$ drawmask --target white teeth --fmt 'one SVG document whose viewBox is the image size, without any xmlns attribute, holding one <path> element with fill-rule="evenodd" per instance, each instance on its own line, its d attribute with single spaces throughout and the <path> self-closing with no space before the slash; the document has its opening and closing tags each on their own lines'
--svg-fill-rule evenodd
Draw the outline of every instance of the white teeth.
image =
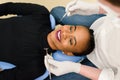
<svg viewBox="0 0 120 80">
<path fill-rule="evenodd" d="M 60 30 L 58 33 L 58 38 L 60 41 Z"/>
</svg>

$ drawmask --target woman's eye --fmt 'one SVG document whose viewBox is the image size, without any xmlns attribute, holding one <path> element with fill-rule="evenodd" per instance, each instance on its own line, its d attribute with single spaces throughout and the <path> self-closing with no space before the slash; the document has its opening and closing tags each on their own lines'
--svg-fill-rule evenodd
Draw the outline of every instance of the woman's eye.
<svg viewBox="0 0 120 80">
<path fill-rule="evenodd" d="M 72 38 L 70 38 L 70 45 L 73 45 Z"/>
<path fill-rule="evenodd" d="M 72 26 L 70 26 L 70 32 L 72 32 Z"/>
</svg>

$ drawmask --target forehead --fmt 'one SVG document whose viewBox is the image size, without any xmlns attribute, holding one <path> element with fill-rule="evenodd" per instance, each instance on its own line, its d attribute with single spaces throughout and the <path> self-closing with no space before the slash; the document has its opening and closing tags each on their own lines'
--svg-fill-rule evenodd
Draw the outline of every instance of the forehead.
<svg viewBox="0 0 120 80">
<path fill-rule="evenodd" d="M 76 36 L 76 46 L 75 46 L 77 51 L 79 51 L 85 48 L 85 46 L 86 46 L 89 39 L 90 38 L 89 33 L 87 28 L 81 26 L 77 26 L 76 29 L 75 38 Z"/>
</svg>

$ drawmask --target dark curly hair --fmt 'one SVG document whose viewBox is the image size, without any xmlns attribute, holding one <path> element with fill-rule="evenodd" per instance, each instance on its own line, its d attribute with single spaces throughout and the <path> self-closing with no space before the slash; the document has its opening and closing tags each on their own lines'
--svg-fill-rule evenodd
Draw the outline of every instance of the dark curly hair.
<svg viewBox="0 0 120 80">
<path fill-rule="evenodd" d="M 116 6 L 120 7 L 120 0 L 105 0 L 108 2 L 115 6 Z"/>
</svg>

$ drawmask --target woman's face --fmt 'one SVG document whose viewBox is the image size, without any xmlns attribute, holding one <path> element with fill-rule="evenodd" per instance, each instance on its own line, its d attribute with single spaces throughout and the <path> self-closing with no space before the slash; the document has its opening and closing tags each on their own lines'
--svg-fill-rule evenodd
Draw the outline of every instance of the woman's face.
<svg viewBox="0 0 120 80">
<path fill-rule="evenodd" d="M 57 50 L 61 50 L 68 55 L 72 55 L 71 52 L 80 52 L 85 49 L 88 41 L 89 41 L 89 37 L 90 35 L 88 31 L 89 30 L 82 26 L 77 27 L 79 26 L 73 26 L 67 25 L 61 26 L 63 25 L 58 25 L 62 27 L 60 27 L 56 29 L 50 33 L 48 35 L 48 42 L 52 49 Z"/>
</svg>

